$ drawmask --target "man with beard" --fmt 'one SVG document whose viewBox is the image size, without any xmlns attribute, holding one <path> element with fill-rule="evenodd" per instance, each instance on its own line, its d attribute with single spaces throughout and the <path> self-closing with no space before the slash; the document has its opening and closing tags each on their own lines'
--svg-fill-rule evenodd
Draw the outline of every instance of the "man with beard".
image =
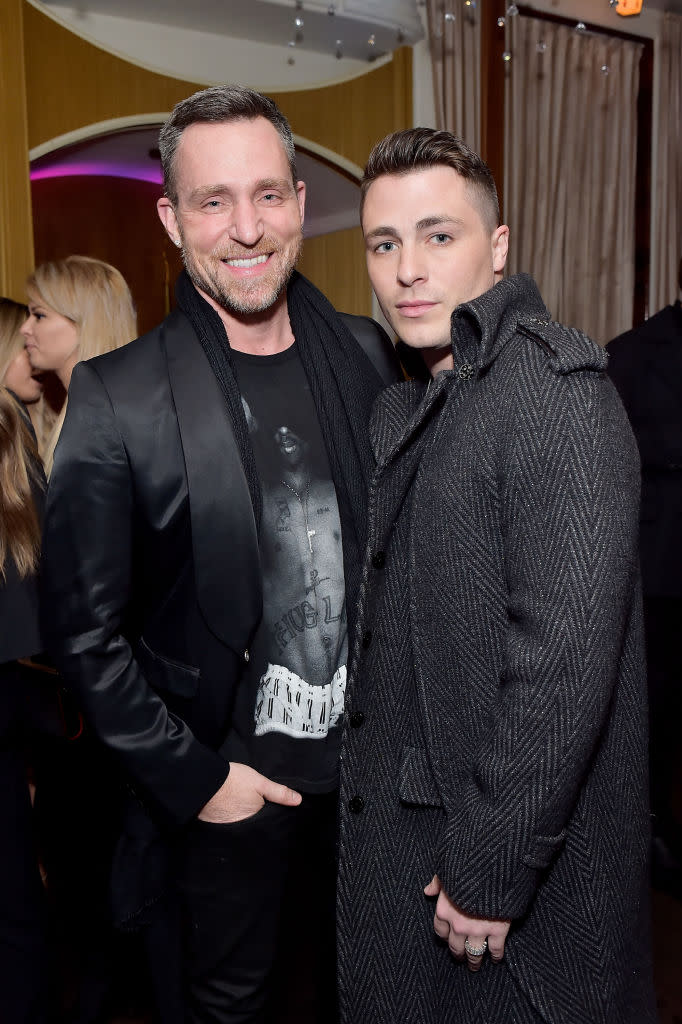
<svg viewBox="0 0 682 1024">
<path fill-rule="evenodd" d="M 264 1022 L 280 934 L 287 938 L 287 975 L 299 1000 L 316 985 L 318 1020 L 333 1019 L 333 852 L 339 734 L 348 642 L 366 527 L 366 485 L 372 468 L 366 430 L 371 406 L 383 383 L 397 378 L 389 339 L 369 320 L 342 317 L 294 268 L 301 247 L 305 186 L 297 179 L 291 128 L 271 100 L 250 90 L 228 85 L 205 90 L 178 104 L 159 135 L 166 193 L 157 205 L 168 236 L 182 249 L 185 267 L 177 286 L 178 308 L 158 327 L 126 349 L 76 367 L 52 478 L 45 537 L 46 636 L 56 662 L 81 699 L 89 726 L 119 761 L 132 794 L 113 869 L 114 911 L 124 927 L 145 927 L 162 1020 Z M 303 415 L 317 474 L 326 480 L 324 518 L 338 541 L 321 563 L 312 493 L 290 489 L 290 529 L 305 529 L 303 555 L 272 561 L 261 554 L 273 541 L 263 496 L 271 468 L 249 433 L 275 401 L 280 425 Z M 337 715 L 309 718 L 300 710 L 308 689 L 333 688 Z M 300 910 L 285 914 L 302 896 L 320 908 L 314 949 L 306 950 Z M 321 662 L 305 638 L 311 621 L 324 622 L 330 657 Z M 258 708 L 262 689 L 287 696 L 264 730 Z M 294 672 L 279 680 L 269 677 L 285 632 Z M 269 626 L 294 587 L 305 615 L 288 605 L 281 635 Z M 174 952 L 182 956 L 183 993 L 174 993 Z M 332 592 L 316 585 L 324 574 L 344 582 Z M 287 717 L 293 703 L 298 710 L 295 729 Z"/>
</svg>

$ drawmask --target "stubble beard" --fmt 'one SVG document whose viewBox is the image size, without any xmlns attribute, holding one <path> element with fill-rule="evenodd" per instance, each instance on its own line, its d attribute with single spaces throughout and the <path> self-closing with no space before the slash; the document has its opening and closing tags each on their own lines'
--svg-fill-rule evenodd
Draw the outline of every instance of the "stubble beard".
<svg viewBox="0 0 682 1024">
<path fill-rule="evenodd" d="M 185 268 L 194 285 L 207 295 L 225 311 L 240 316 L 247 316 L 265 312 L 273 306 L 285 291 L 300 256 L 303 246 L 302 233 L 297 240 L 294 249 L 288 251 L 266 239 L 262 240 L 265 247 L 281 258 L 276 261 L 271 271 L 263 277 L 252 281 L 246 280 L 235 282 L 228 290 L 217 273 L 212 273 L 196 261 L 193 254 L 186 246 L 182 237 L 182 256 Z M 218 261 L 225 258 L 251 258 L 249 253 L 230 254 L 230 256 L 214 254 L 210 257 Z"/>
</svg>

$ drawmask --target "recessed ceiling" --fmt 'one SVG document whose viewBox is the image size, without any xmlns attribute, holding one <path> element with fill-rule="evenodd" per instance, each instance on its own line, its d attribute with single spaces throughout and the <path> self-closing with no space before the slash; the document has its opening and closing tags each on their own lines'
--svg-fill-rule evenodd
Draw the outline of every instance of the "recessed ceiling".
<svg viewBox="0 0 682 1024">
<path fill-rule="evenodd" d="M 67 8 L 85 23 L 90 16 L 102 15 L 214 34 L 234 38 L 286 46 L 291 42 L 298 49 L 332 54 L 339 50 L 347 57 L 364 60 L 390 53 L 404 43 L 411 44 L 423 37 L 423 31 L 416 0 L 306 0 L 302 4 L 292 0 L 158 0 L 79 0 L 68 6 L 62 0 L 43 0 L 45 7 L 61 13 Z"/>
</svg>

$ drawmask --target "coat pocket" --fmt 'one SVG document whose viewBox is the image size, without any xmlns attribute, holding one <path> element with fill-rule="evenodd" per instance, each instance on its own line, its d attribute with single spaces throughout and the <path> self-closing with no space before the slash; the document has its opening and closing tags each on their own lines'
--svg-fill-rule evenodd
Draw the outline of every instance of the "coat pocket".
<svg viewBox="0 0 682 1024">
<path fill-rule="evenodd" d="M 412 747 L 404 747 L 402 762 L 399 770 L 398 787 L 399 797 L 402 803 L 438 807 L 442 807 L 443 803 L 435 782 L 427 754 L 423 749 Z"/>
<path fill-rule="evenodd" d="M 153 651 L 142 637 L 137 647 L 136 655 L 138 663 L 150 685 L 156 690 L 163 690 L 178 696 L 186 698 L 193 698 L 197 692 L 200 675 L 199 669 L 166 657 Z"/>
<path fill-rule="evenodd" d="M 556 836 L 535 836 L 531 842 L 529 851 L 523 858 L 523 862 L 527 867 L 537 870 L 541 870 L 549 866 L 555 855 L 562 846 L 566 836 L 566 830 L 562 830 Z"/>
</svg>

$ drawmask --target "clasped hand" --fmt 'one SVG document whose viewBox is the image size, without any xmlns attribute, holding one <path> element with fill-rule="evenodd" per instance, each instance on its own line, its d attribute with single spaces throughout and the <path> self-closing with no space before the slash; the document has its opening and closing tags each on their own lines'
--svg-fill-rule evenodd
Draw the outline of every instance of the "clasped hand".
<svg viewBox="0 0 682 1024">
<path fill-rule="evenodd" d="M 459 910 L 446 893 L 437 875 L 433 879 L 424 889 L 426 896 L 438 896 L 434 917 L 434 930 L 439 937 L 446 941 L 453 956 L 460 960 L 466 956 L 469 969 L 473 971 L 479 970 L 484 954 L 474 955 L 465 948 L 465 940 L 472 949 L 482 948 L 486 945 L 492 961 L 499 962 L 503 957 L 506 938 L 511 924 L 510 920 L 492 920 L 469 917 Z"/>
</svg>

